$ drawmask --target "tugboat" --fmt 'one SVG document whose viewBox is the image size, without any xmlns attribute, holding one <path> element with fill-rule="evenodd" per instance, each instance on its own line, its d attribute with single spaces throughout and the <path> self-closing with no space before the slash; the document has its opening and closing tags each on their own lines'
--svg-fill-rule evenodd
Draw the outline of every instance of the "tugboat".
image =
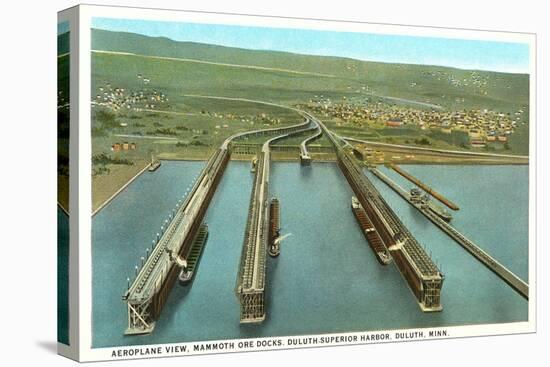
<svg viewBox="0 0 550 367">
<path fill-rule="evenodd" d="M 181 269 L 179 274 L 178 277 L 180 284 L 185 285 L 189 283 L 193 276 L 193 271 L 189 270 L 188 264 L 186 259 L 180 256 L 174 254 L 173 250 L 169 249 L 168 252 L 171 261 L 175 263 L 175 265 L 179 267 Z"/>
<path fill-rule="evenodd" d="M 421 202 L 421 206 L 423 209 L 427 209 L 431 211 L 446 222 L 450 222 L 452 219 L 452 215 L 445 209 L 431 200 L 430 201 L 430 197 L 427 193 L 422 196 Z"/>
<path fill-rule="evenodd" d="M 422 196 L 422 193 L 420 189 L 416 187 L 413 187 L 410 191 L 410 199 L 412 203 L 416 204 L 420 204 Z"/>
<path fill-rule="evenodd" d="M 181 270 L 178 276 L 178 279 L 181 285 L 187 285 L 191 280 L 193 276 L 194 272 L 189 270 L 187 266 L 187 262 L 183 258 L 183 263 L 181 269 Z"/>
<path fill-rule="evenodd" d="M 277 237 L 274 242 L 270 244 L 268 251 L 269 255 L 274 258 L 279 256 L 280 252 L 280 248 L 278 239 Z"/>
<path fill-rule="evenodd" d="M 452 219 L 452 215 L 445 209 L 430 201 L 429 205 L 429 209 L 437 215 L 446 222 L 450 222 Z"/>
<path fill-rule="evenodd" d="M 153 154 L 151 154 L 151 161 L 149 165 L 148 171 L 150 172 L 154 172 L 155 171 L 161 166 L 161 162 L 157 160 L 155 160 Z"/>
<path fill-rule="evenodd" d="M 290 233 L 289 233 L 282 236 L 276 238 L 272 244 L 270 246 L 268 250 L 268 252 L 271 257 L 275 257 L 279 256 L 280 252 L 280 243 L 286 238 L 292 234 Z"/>
</svg>

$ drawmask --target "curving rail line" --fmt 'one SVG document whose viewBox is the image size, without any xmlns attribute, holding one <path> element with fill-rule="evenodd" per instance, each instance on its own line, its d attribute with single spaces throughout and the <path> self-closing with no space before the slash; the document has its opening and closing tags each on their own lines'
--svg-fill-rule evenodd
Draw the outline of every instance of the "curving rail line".
<svg viewBox="0 0 550 367">
<path fill-rule="evenodd" d="M 127 303 L 128 315 L 128 326 L 125 333 L 130 335 L 151 333 L 159 316 L 177 277 L 179 270 L 176 259 L 180 257 L 187 258 L 194 238 L 197 234 L 211 199 L 224 172 L 231 153 L 231 145 L 233 141 L 248 136 L 282 134 L 270 140 L 270 142 L 286 137 L 290 134 L 307 131 L 311 121 L 306 118 L 303 122 L 290 126 L 278 128 L 264 129 L 238 133 L 228 137 L 212 155 L 198 177 L 188 194 L 183 197 L 169 215 L 152 245 L 141 259 L 141 267 L 136 266 L 136 273 L 132 284 L 128 278 L 128 289 L 123 296 L 123 300 Z"/>
<path fill-rule="evenodd" d="M 302 165 L 310 165 L 311 161 L 311 156 L 308 151 L 307 149 L 307 145 L 311 143 L 313 141 L 321 137 L 322 135 L 322 131 L 319 125 L 317 124 L 316 123 L 315 133 L 312 135 L 303 140 L 300 145 L 300 160 Z"/>
<path fill-rule="evenodd" d="M 269 222 L 268 203 L 270 163 L 270 146 L 273 142 L 316 129 L 318 125 L 313 121 L 307 118 L 299 129 L 281 129 L 282 134 L 268 140 L 263 144 L 259 155 L 251 194 L 248 217 L 244 238 L 239 269 L 235 291 L 240 303 L 240 323 L 256 323 L 264 320 L 266 313 L 264 300 L 265 296 L 266 257 L 268 245 Z"/>
</svg>

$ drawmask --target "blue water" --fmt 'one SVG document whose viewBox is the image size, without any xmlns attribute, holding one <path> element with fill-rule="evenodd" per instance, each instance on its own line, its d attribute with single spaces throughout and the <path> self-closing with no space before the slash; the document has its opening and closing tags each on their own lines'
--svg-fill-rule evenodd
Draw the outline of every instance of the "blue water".
<svg viewBox="0 0 550 367">
<path fill-rule="evenodd" d="M 453 214 L 452 225 L 497 259 L 522 279 L 528 281 L 528 172 L 528 166 L 436 166 L 414 165 L 401 167 L 429 185 L 460 206 L 460 211 L 447 210 Z M 392 170 L 383 168 L 384 172 L 400 183 L 402 187 L 409 189 L 414 185 Z"/>
<path fill-rule="evenodd" d="M 239 304 L 234 292 L 252 181 L 249 162 L 230 162 L 206 215 L 210 233 L 195 280 L 190 287 L 175 286 L 153 333 L 146 336 L 123 336 L 127 321 L 126 308 L 121 298 L 127 286 L 126 281 L 170 210 L 204 164 L 199 162 L 165 162 L 156 173 L 144 173 L 93 219 L 93 347 L 266 336 L 273 336 L 415 327 L 511 322 L 527 319 L 527 302 L 502 281 L 385 186 L 373 179 L 390 204 L 417 238 L 440 264 L 446 276 L 442 296 L 444 311 L 437 313 L 422 313 L 415 299 L 394 265 L 383 267 L 376 260 L 360 231 L 350 210 L 351 189 L 335 163 L 315 163 L 308 168 L 295 163 L 276 162 L 272 165 L 270 191 L 280 199 L 282 232 L 293 234 L 283 241 L 281 256 L 268 260 L 266 304 L 268 315 L 261 325 L 239 326 Z M 458 204 L 462 210 L 454 213 L 457 227 L 521 277 L 527 280 L 527 169 L 523 167 L 472 167 L 416 166 L 406 168 L 431 184 Z M 468 190 L 462 175 L 468 173 Z M 487 175 L 495 185 L 487 185 Z"/>
<path fill-rule="evenodd" d="M 57 341 L 69 346 L 69 218 L 62 209 L 57 207 L 57 220 L 58 224 L 57 231 L 57 315 Z"/>
</svg>

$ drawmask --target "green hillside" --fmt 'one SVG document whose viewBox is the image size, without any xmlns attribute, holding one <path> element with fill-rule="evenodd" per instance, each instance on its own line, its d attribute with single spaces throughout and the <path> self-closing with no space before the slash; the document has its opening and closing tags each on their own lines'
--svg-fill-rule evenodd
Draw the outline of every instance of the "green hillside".
<svg viewBox="0 0 550 367">
<path fill-rule="evenodd" d="M 283 109 L 229 101 L 198 98 L 194 95 L 246 98 L 289 105 L 299 105 L 314 112 L 336 131 L 359 138 L 406 144 L 422 141 L 434 147 L 449 149 L 469 149 L 468 127 L 451 134 L 440 131 L 442 120 L 451 118 L 453 112 L 482 116 L 485 110 L 491 111 L 483 120 L 492 122 L 493 126 L 484 128 L 484 133 L 494 129 L 497 135 L 505 134 L 513 119 L 517 125 L 505 143 L 489 143 L 485 150 L 521 154 L 528 154 L 528 75 L 464 70 L 434 66 L 394 64 L 353 60 L 344 58 L 301 55 L 283 52 L 249 50 L 156 38 L 127 33 L 92 30 L 92 97 L 94 102 L 93 135 L 98 139 L 95 147 L 106 154 L 119 139 L 113 137 L 126 134 L 148 137 L 140 139 L 142 147 L 161 153 L 185 147 L 215 146 L 232 133 L 262 126 L 295 123 L 300 117 Z M 437 126 L 422 130 L 417 126 L 407 126 L 402 130 L 385 127 L 385 121 L 399 110 L 406 119 L 423 111 L 433 115 L 426 121 L 435 121 Z M 381 103 L 381 112 L 376 119 L 350 117 L 349 113 L 360 116 L 366 108 L 373 110 Z M 102 122 L 95 118 L 95 113 L 105 108 L 115 110 L 113 117 Z M 149 137 L 166 134 L 173 140 L 156 141 Z M 329 110 L 319 109 L 323 101 L 329 101 Z M 151 107 L 151 100 L 161 96 L 160 100 Z M 141 101 L 134 101 L 137 95 L 146 97 Z M 507 121 L 506 126 L 500 125 L 499 119 Z"/>
<path fill-rule="evenodd" d="M 109 51 L 133 53 L 143 55 L 191 59 L 212 62 L 273 68 L 332 75 L 337 78 L 307 78 L 296 81 L 301 89 L 313 93 L 322 93 L 322 91 L 334 91 L 332 87 L 336 84 L 339 90 L 348 93 L 373 93 L 377 95 L 396 97 L 430 103 L 453 109 L 474 108 L 488 108 L 510 112 L 528 103 L 528 75 L 454 69 L 447 67 L 369 62 L 337 57 L 302 55 L 284 52 L 251 50 L 187 42 L 179 42 L 165 38 L 149 37 L 132 33 L 114 32 L 94 29 L 92 35 L 92 49 Z M 276 78 L 270 84 L 272 90 L 277 93 L 275 89 L 282 88 L 284 93 L 286 80 L 276 79 L 281 75 L 264 72 L 259 77 Z M 249 78 L 254 78 L 260 71 L 256 70 Z"/>
</svg>

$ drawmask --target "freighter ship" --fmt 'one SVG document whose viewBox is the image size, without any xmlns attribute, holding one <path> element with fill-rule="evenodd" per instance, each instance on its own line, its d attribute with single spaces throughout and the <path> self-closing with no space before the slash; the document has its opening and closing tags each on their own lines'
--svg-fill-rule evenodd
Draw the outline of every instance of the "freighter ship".
<svg viewBox="0 0 550 367">
<path fill-rule="evenodd" d="M 390 253 L 384 244 L 382 239 L 376 230 L 366 212 L 356 197 L 352 195 L 351 207 L 355 217 L 367 241 L 374 252 L 378 261 L 383 265 L 389 264 L 392 260 Z"/>
</svg>

